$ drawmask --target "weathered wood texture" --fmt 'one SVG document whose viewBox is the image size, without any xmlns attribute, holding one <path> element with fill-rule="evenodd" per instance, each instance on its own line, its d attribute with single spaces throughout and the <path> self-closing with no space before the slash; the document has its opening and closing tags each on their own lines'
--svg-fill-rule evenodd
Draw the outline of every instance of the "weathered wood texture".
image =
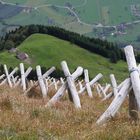
<svg viewBox="0 0 140 140">
<path fill-rule="evenodd" d="M 62 61 L 61 63 L 62 69 L 64 73 L 65 77 L 66 75 L 66 79 L 68 86 L 68 88 L 71 94 L 71 96 L 73 100 L 74 104 L 76 108 L 81 108 L 81 105 L 79 96 L 75 86 L 74 80 L 71 75 L 68 67 L 66 61 Z"/>
<path fill-rule="evenodd" d="M 89 82 L 90 86 L 92 86 L 104 76 L 100 73 L 98 75 Z M 86 89 L 86 87 L 84 87 L 77 93 L 82 94 Z"/>
<path fill-rule="evenodd" d="M 59 101 L 64 94 L 65 91 L 68 87 L 67 82 L 64 82 L 64 83 L 61 87 L 56 93 L 49 101 L 46 105 L 46 107 L 54 105 L 57 101 Z M 74 80 L 78 78 L 83 72 L 83 68 L 82 67 L 78 67 L 76 70 L 71 76 L 73 79 Z"/>
<path fill-rule="evenodd" d="M 117 84 L 114 74 L 111 74 L 110 77 L 111 82 L 113 89 L 114 96 L 116 96 L 118 93 Z"/>
<path fill-rule="evenodd" d="M 53 68 L 50 68 L 47 72 L 42 75 L 43 80 L 44 79 L 49 76 L 51 73 L 55 71 L 55 67 L 51 67 Z M 25 91 L 24 93 L 25 95 L 34 87 L 38 86 L 39 82 L 37 81 L 36 81 L 33 86 L 32 86 Z M 46 89 L 47 91 L 47 86 Z M 46 80 L 44 80 L 44 81 L 45 81 Z"/>
<path fill-rule="evenodd" d="M 134 93 L 134 95 L 135 95 L 139 110 L 140 110 L 140 78 L 138 69 L 135 58 L 133 50 L 133 48 L 130 44 L 128 47 L 127 45 L 124 49 L 125 53 L 128 66 L 129 72 L 130 72 L 130 76 L 131 80 Z"/>
<path fill-rule="evenodd" d="M 4 65 L 4 69 L 6 77 L 7 78 L 3 80 L 0 85 L 2 85 L 7 81 L 9 86 L 10 86 L 11 89 L 13 86 L 12 81 L 11 83 L 11 78 L 15 73 L 18 69 L 18 67 L 14 68 L 14 69 L 9 75 L 8 70 L 6 65 Z"/>
<path fill-rule="evenodd" d="M 126 79 L 124 83 L 124 85 L 120 90 L 118 94 L 117 94 L 112 102 L 108 108 L 101 116 L 97 121 L 97 124 L 102 124 L 106 122 L 108 120 L 115 116 L 116 113 L 122 104 L 125 99 L 131 88 L 131 83 L 130 79 Z"/>
<path fill-rule="evenodd" d="M 20 68 L 21 76 L 21 80 L 23 91 L 27 90 L 26 89 L 26 85 L 25 74 L 24 67 L 23 63 L 20 63 Z"/>
<path fill-rule="evenodd" d="M 47 95 L 46 87 L 44 81 L 41 70 L 41 68 L 38 64 L 38 66 L 36 66 L 36 71 L 38 79 L 39 84 L 43 97 L 46 97 Z"/>
<path fill-rule="evenodd" d="M 85 81 L 85 85 L 88 95 L 88 96 L 92 98 L 93 97 L 92 92 L 90 85 L 89 78 L 89 74 L 87 69 L 84 70 Z"/>
</svg>

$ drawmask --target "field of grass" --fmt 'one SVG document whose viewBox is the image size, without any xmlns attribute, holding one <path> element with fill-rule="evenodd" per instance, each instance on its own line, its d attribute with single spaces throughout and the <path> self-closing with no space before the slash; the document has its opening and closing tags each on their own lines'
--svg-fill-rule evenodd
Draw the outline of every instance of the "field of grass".
<svg viewBox="0 0 140 140">
<path fill-rule="evenodd" d="M 25 40 L 18 48 L 19 50 L 28 54 L 30 59 L 31 64 L 25 63 L 27 66 L 30 65 L 34 67 L 39 64 L 48 68 L 52 66 L 57 66 L 55 67 L 61 68 L 60 63 L 61 61 L 66 60 L 72 72 L 78 66 L 89 69 L 89 72 L 92 78 L 93 77 L 97 74 L 101 72 L 104 76 L 104 80 L 109 79 L 109 74 L 114 73 L 119 81 L 123 80 L 127 75 L 128 73 L 127 67 L 126 63 L 125 63 L 121 61 L 116 64 L 114 64 L 110 63 L 107 59 L 98 55 L 92 53 L 66 41 L 47 35 L 38 34 L 34 34 Z M 14 54 L 11 54 L 7 52 L 2 52 L 0 55 L 1 60 L 0 61 L 3 65 L 4 63 L 10 66 L 16 66 L 18 65 L 20 61 L 16 58 Z"/>
<path fill-rule="evenodd" d="M 139 4 L 139 0 L 120 0 L 113 2 L 111 1 L 113 0 L 88 0 L 86 5 L 83 7 L 76 8 L 77 13 L 79 13 L 79 15 L 82 19 L 83 21 L 91 23 L 97 22 L 98 23 L 102 23 L 102 19 L 106 17 L 102 17 L 102 11 L 107 8 L 109 12 L 108 14 L 109 18 L 110 19 L 108 24 L 106 25 L 110 24 L 108 25 L 120 24 L 120 23 L 133 21 L 130 8 L 131 4 Z"/>
<path fill-rule="evenodd" d="M 4 20 L 10 24 L 24 25 L 35 24 L 40 24 L 47 25 L 45 24 L 49 25 L 49 21 L 47 20 L 52 20 L 52 24 L 59 26 L 65 25 L 67 23 L 71 22 L 74 18 L 67 15 L 66 17 L 67 10 L 63 9 L 59 9 L 59 8 L 56 10 L 52 9 L 52 7 L 43 7 L 39 9 L 40 10 L 29 12 L 31 13 L 22 12 L 12 18 L 6 20 Z"/>
<path fill-rule="evenodd" d="M 108 25 L 109 21 L 109 11 L 108 7 L 103 7 L 102 10 L 102 20 L 103 24 Z"/>
<path fill-rule="evenodd" d="M 66 0 L 68 1 L 64 0 L 59 1 L 55 0 L 40 0 L 42 1 L 38 0 L 2 0 L 6 2 L 21 4 L 24 5 L 35 6 L 47 4 L 61 5 L 64 6 L 66 2 L 70 2 L 72 5 L 76 5 L 75 6 L 80 4 L 84 2 L 84 0 Z"/>
<path fill-rule="evenodd" d="M 80 96 L 82 107 L 80 110 L 76 110 L 73 105 L 69 100 L 67 94 L 53 107 L 49 108 L 44 108 L 48 100 L 55 92 L 50 91 L 48 95 L 48 99 L 34 98 L 29 98 L 24 95 L 20 89 L 10 89 L 5 86 L 0 88 L 1 93 L 0 96 L 0 139 L 3 140 L 63 140 L 139 140 L 140 136 L 140 124 L 136 124 L 129 119 L 128 114 L 128 97 L 125 102 L 115 117 L 115 118 L 110 121 L 106 124 L 102 126 L 97 126 L 96 122 L 99 117 L 106 109 L 109 105 L 111 101 L 101 102 L 101 98 L 97 97 L 96 93 L 94 91 L 94 98 L 90 99 L 87 95 Z M 35 90 L 33 94 L 36 94 Z"/>
<path fill-rule="evenodd" d="M 84 34 L 88 33 L 93 29 L 92 26 L 86 26 L 82 24 L 80 24 L 76 22 L 73 22 L 68 24 L 62 25 L 62 27 L 73 32 L 75 32 L 75 31 L 79 33 L 80 34 Z"/>
</svg>

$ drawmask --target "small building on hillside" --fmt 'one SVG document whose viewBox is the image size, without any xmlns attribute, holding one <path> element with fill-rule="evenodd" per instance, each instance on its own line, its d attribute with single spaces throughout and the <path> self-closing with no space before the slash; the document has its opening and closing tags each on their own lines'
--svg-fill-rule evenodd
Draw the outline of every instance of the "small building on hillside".
<svg viewBox="0 0 140 140">
<path fill-rule="evenodd" d="M 18 52 L 16 55 L 17 58 L 23 61 L 23 60 L 27 60 L 25 59 L 29 58 L 28 54 L 27 54 L 23 52 Z"/>
</svg>

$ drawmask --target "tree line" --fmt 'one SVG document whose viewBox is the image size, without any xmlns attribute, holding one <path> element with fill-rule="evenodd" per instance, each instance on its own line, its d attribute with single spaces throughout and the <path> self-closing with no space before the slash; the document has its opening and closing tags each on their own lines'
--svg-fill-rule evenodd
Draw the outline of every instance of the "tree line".
<svg viewBox="0 0 140 140">
<path fill-rule="evenodd" d="M 38 33 L 51 35 L 56 37 L 70 42 L 70 43 L 78 45 L 80 47 L 85 49 L 89 51 L 100 55 L 104 57 L 109 59 L 111 62 L 116 63 L 120 60 L 125 60 L 125 56 L 123 50 L 117 46 L 117 44 L 109 42 L 105 40 L 95 39 L 96 38 L 91 38 L 81 35 L 77 33 L 71 32 L 61 28 L 57 27 L 50 26 L 36 25 L 30 25 L 26 26 L 21 26 L 15 30 L 8 33 L 3 37 L 0 38 L 0 51 L 7 50 L 18 47 L 23 41 L 31 35 L 35 33 Z M 63 71 L 57 68 L 56 71 L 51 74 L 51 77 L 57 78 L 62 77 L 64 77 Z M 29 75 L 28 78 L 28 79 L 37 80 L 36 70 L 34 68 Z M 0 74 L 1 76 L 4 72 L 3 66 L 1 63 L 0 68 Z M 138 52 L 136 55 L 137 62 L 140 62 L 140 55 Z M 42 67 L 42 73 L 45 73 L 48 69 L 44 67 Z M 11 66 L 9 69 L 9 72 L 13 70 L 13 69 Z M 20 75 L 20 71 L 18 71 L 15 76 L 18 75 Z"/>
<path fill-rule="evenodd" d="M 3 37 L 1 37 L 0 42 L 0 51 L 4 50 L 8 50 L 12 48 L 16 47 L 19 45 L 27 38 L 31 35 L 35 33 L 38 33 L 51 35 L 64 40 L 69 41 L 73 44 L 75 44 L 82 48 L 83 48 L 89 51 L 100 55 L 104 57 L 109 59 L 112 63 L 116 63 L 120 60 L 125 60 L 125 56 L 123 50 L 124 49 L 119 48 L 117 44 L 115 43 L 109 42 L 106 40 L 97 39 L 84 36 L 74 32 L 68 31 L 64 29 L 57 27 L 53 26 L 35 25 L 29 25 L 25 26 L 21 26 L 15 30 L 8 33 Z M 139 63 L 140 61 L 140 54 L 138 53 L 137 52 L 136 58 Z"/>
<path fill-rule="evenodd" d="M 19 45 L 27 38 L 31 35 L 35 33 L 38 33 L 51 35 L 64 40 L 69 41 L 73 44 L 75 44 L 82 48 L 83 48 L 91 52 L 93 52 L 102 56 L 110 59 L 111 62 L 116 63 L 117 63 L 117 61 L 124 58 L 123 53 L 123 51 L 119 48 L 118 48 L 117 44 L 112 43 L 105 40 L 104 41 L 100 39 L 90 38 L 83 35 L 81 35 L 77 33 L 71 32 L 61 28 L 52 26 L 34 25 L 29 25 L 25 26 L 21 26 L 14 31 L 12 31 L 6 34 L 4 38 L 3 36 L 0 40 L 0 50 L 8 50 Z"/>
</svg>

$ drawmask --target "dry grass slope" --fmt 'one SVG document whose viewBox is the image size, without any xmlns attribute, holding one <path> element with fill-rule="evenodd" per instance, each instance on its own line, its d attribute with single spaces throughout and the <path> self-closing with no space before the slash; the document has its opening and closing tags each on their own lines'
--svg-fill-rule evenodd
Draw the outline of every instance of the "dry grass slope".
<svg viewBox="0 0 140 140">
<path fill-rule="evenodd" d="M 50 108 L 45 108 L 44 106 L 49 99 L 35 98 L 31 98 L 25 97 L 20 89 L 10 89 L 6 86 L 4 87 L 0 87 L 0 140 L 25 140 L 29 139 L 30 140 L 63 140 L 99 140 L 136 140 L 140 139 L 140 128 L 139 124 L 136 124 L 129 120 L 128 114 L 127 110 L 128 102 L 126 101 L 120 111 L 114 119 L 108 123 L 102 126 L 97 126 L 95 122 L 99 116 L 103 113 L 111 101 L 102 102 L 96 95 L 94 92 L 94 98 L 92 99 L 85 95 L 81 96 L 82 110 L 76 110 L 73 105 L 68 99 L 67 95 L 58 103 L 54 107 Z M 49 95 L 52 96 L 52 91 L 50 91 Z"/>
</svg>

